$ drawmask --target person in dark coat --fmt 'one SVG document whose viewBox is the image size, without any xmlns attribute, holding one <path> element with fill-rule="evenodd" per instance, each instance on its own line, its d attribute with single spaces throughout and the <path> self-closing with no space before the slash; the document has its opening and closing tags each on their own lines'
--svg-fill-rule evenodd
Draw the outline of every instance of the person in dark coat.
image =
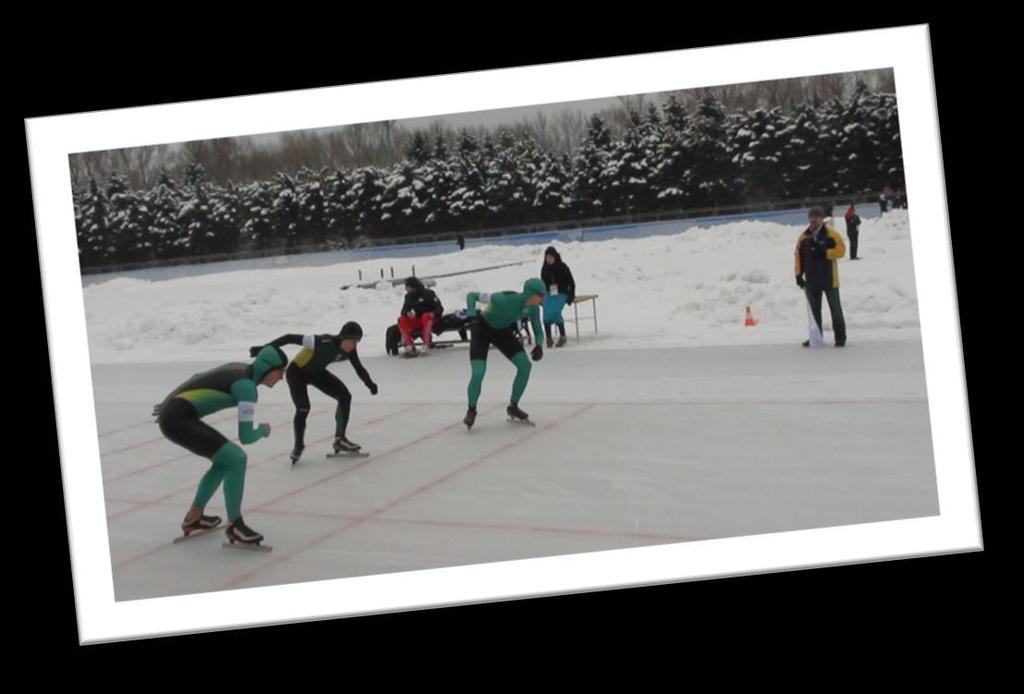
<svg viewBox="0 0 1024 694">
<path fill-rule="evenodd" d="M 566 305 L 571 305 L 575 297 L 575 282 L 569 267 L 564 262 L 555 248 L 551 246 L 546 249 L 544 262 L 542 266 L 541 277 L 548 291 L 544 301 L 544 325 L 547 347 L 557 346 L 562 348 L 566 343 L 566 338 L 562 312 Z M 552 331 L 552 325 L 557 326 L 560 335 L 556 345 L 553 340 Z"/>
<path fill-rule="evenodd" d="M 852 202 L 845 214 L 845 218 L 847 227 L 847 234 L 850 241 L 850 259 L 855 260 L 859 259 L 857 255 L 858 248 L 859 228 L 861 220 L 857 214 L 854 204 Z"/>
<path fill-rule="evenodd" d="M 845 245 L 840 234 L 824 224 L 824 211 L 816 206 L 808 212 L 809 225 L 799 237 L 795 251 L 795 278 L 797 286 L 804 291 L 819 334 L 823 334 L 822 315 L 822 295 L 827 299 L 831 315 L 836 347 L 843 347 L 847 340 L 845 321 L 840 301 L 839 286 L 838 261 L 845 253 Z M 812 345 L 809 339 L 803 343 L 804 348 Z"/>
</svg>

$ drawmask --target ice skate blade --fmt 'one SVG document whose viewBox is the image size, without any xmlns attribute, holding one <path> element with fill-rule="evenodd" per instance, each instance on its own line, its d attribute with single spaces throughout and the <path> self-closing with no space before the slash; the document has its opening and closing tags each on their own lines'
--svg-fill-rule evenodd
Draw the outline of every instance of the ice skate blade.
<svg viewBox="0 0 1024 694">
<path fill-rule="evenodd" d="M 237 541 L 233 543 L 228 541 L 222 543 L 223 548 L 238 549 L 252 551 L 256 551 L 269 552 L 273 550 L 272 546 L 264 544 L 255 544 L 245 543 Z"/>
</svg>

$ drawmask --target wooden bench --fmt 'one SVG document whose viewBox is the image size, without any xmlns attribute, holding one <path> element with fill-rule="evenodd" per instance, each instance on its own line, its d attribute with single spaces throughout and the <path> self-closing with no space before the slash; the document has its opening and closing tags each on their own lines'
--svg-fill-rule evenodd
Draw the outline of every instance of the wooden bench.
<svg viewBox="0 0 1024 694">
<path fill-rule="evenodd" d="M 589 301 L 592 305 L 592 314 L 583 316 L 582 319 L 593 318 L 595 335 L 598 331 L 596 301 L 598 294 L 584 294 L 575 296 L 572 305 L 574 313 L 574 318 L 565 320 L 571 320 L 575 325 L 577 341 L 580 341 L 579 324 L 581 318 L 578 313 L 578 307 L 580 303 Z"/>
</svg>

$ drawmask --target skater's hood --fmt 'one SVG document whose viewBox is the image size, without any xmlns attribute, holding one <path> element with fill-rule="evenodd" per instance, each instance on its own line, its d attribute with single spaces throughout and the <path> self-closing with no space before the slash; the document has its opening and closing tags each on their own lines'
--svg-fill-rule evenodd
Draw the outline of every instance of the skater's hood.
<svg viewBox="0 0 1024 694">
<path fill-rule="evenodd" d="M 285 367 L 288 363 L 288 359 L 285 353 L 278 347 L 271 345 L 267 345 L 259 351 L 252 364 L 252 369 L 253 381 L 258 383 L 272 370 Z"/>
<path fill-rule="evenodd" d="M 529 279 L 524 283 L 523 292 L 528 297 L 533 294 L 541 295 L 542 296 L 546 294 L 546 287 L 544 282 L 542 279 L 534 277 Z"/>
<path fill-rule="evenodd" d="M 346 322 L 339 333 L 339 339 L 341 340 L 352 339 L 361 340 L 363 336 L 363 331 L 360 325 L 355 322 Z"/>
</svg>

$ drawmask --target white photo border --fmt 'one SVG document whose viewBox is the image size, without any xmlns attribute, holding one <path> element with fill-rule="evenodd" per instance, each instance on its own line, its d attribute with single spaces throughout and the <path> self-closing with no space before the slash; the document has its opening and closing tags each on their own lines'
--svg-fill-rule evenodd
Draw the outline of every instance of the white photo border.
<svg viewBox="0 0 1024 694">
<path fill-rule="evenodd" d="M 977 550 L 981 548 L 981 534 L 928 28 L 911 26 L 394 81 L 28 119 L 26 129 L 80 642 L 91 643 L 525 597 Z M 68 159 L 72 153 L 514 107 L 884 68 L 894 69 L 904 159 L 915 272 L 940 514 L 934 517 L 565 556 L 133 601 L 115 602 Z"/>
</svg>

